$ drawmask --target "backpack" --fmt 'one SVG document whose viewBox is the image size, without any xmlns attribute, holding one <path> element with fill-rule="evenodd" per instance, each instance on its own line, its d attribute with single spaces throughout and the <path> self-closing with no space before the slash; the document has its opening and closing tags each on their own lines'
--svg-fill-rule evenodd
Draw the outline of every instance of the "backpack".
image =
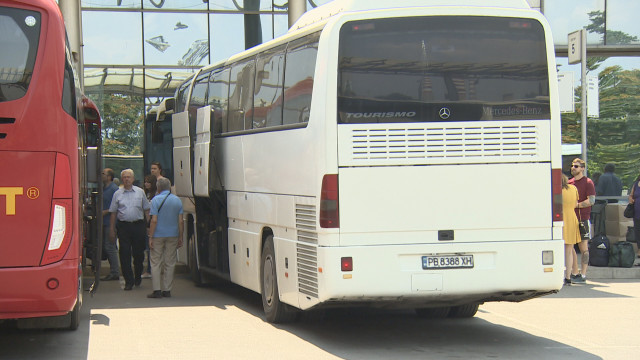
<svg viewBox="0 0 640 360">
<path fill-rule="evenodd" d="M 611 247 L 609 239 L 604 235 L 600 234 L 591 239 L 589 246 L 589 265 L 593 266 L 604 267 L 609 266 L 609 251 Z"/>
<path fill-rule="evenodd" d="M 636 255 L 632 244 L 626 241 L 622 241 L 611 245 L 609 257 L 609 267 L 624 267 L 628 268 L 633 266 L 635 259 Z"/>
</svg>

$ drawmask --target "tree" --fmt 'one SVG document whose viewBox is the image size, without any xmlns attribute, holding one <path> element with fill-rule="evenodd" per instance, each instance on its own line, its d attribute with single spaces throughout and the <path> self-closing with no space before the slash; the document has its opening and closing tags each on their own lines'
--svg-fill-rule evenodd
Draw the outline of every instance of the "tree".
<svg viewBox="0 0 640 360">
<path fill-rule="evenodd" d="M 588 159 L 589 157 L 588 169 L 590 173 L 597 171 L 601 172 L 607 163 L 615 163 L 617 172 L 626 187 L 637 177 L 640 166 L 640 69 L 624 70 L 618 65 L 602 69 L 599 74 L 599 101 L 600 117 L 588 119 L 587 133 Z M 603 11 L 595 11 L 588 14 L 591 22 L 586 28 L 588 32 L 603 35 L 603 42 L 609 45 L 616 44 L 627 44 L 638 41 L 638 37 L 629 35 L 623 32 L 607 29 L 605 38 L 605 20 Z M 575 90 L 575 98 L 578 105 L 576 113 L 562 114 L 562 143 L 581 143 L 581 134 L 580 123 L 582 107 L 581 96 L 581 86 Z M 588 57 L 587 62 L 587 71 L 590 72 L 600 68 L 606 57 Z"/>
<path fill-rule="evenodd" d="M 103 154 L 112 155 L 138 155 L 142 153 L 143 126 L 144 114 L 144 103 L 142 97 L 133 95 L 116 93 L 100 96 L 90 95 L 101 111 L 102 120 Z"/>
</svg>

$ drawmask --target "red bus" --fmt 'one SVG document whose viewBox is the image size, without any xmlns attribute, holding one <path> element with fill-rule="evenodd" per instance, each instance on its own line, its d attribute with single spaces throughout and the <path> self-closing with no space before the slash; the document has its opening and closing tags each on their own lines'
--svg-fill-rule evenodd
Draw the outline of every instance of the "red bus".
<svg viewBox="0 0 640 360">
<path fill-rule="evenodd" d="M 0 42 L 3 46 L 0 59 L 0 319 L 18 319 L 18 325 L 44 322 L 46 326 L 77 328 L 82 300 L 82 253 L 87 219 L 98 218 L 84 212 L 92 192 L 86 181 L 97 178 L 96 174 L 87 175 L 87 157 L 89 145 L 99 145 L 99 140 L 84 141 L 99 128 L 99 115 L 94 104 L 82 95 L 66 33 L 62 15 L 55 0 L 0 0 Z"/>
</svg>

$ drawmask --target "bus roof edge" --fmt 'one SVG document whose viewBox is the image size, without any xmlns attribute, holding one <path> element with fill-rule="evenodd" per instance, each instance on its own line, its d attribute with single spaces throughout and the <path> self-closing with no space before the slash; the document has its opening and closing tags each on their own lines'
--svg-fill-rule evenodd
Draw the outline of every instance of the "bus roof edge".
<svg viewBox="0 0 640 360">
<path fill-rule="evenodd" d="M 335 0 L 310 10 L 303 14 L 291 27 L 289 31 L 297 30 L 327 19 L 341 12 L 350 11 L 356 11 L 405 7 L 422 7 L 463 6 L 504 8 L 531 9 L 526 0 L 493 0 L 491 1 L 481 0 L 403 0 L 400 2 L 385 0 Z"/>
</svg>

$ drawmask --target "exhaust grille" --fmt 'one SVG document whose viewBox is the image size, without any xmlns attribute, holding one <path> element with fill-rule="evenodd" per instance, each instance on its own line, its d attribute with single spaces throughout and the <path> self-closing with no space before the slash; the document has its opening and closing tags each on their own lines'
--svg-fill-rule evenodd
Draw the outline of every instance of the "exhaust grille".
<svg viewBox="0 0 640 360">
<path fill-rule="evenodd" d="M 317 244 L 316 221 L 317 217 L 315 205 L 296 204 L 296 225 L 297 235 L 298 241 L 311 244 Z"/>
<path fill-rule="evenodd" d="M 298 243 L 297 246 L 297 256 L 298 278 L 298 286 L 299 292 L 318 299 L 318 287 L 317 264 L 317 247 Z"/>
<path fill-rule="evenodd" d="M 340 130 L 341 144 L 348 144 L 341 149 L 340 160 L 342 165 L 427 164 L 436 163 L 494 162 L 521 161 L 538 161 L 548 156 L 548 125 L 549 121 L 536 121 L 532 122 L 512 121 L 513 122 L 465 123 L 387 124 L 368 125 L 366 128 L 361 126 L 352 126 Z"/>
<path fill-rule="evenodd" d="M 317 214 L 315 205 L 296 204 L 296 211 L 297 251 L 298 291 L 308 296 L 318 298 L 317 254 L 317 235 L 316 228 Z"/>
</svg>

